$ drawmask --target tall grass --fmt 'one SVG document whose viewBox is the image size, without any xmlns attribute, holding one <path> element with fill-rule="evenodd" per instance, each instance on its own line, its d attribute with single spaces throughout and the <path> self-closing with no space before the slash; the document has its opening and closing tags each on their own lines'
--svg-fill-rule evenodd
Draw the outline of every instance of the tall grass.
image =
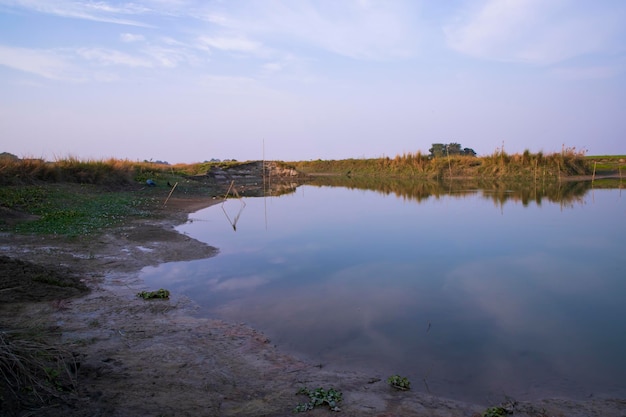
<svg viewBox="0 0 626 417">
<path fill-rule="evenodd" d="M 32 184 L 38 182 L 68 182 L 86 184 L 120 185 L 132 182 L 135 174 L 135 168 L 130 162 L 113 159 L 105 160 L 83 160 L 73 157 L 70 157 L 51 162 L 40 159 L 0 159 L 0 184 L 7 185 Z"/>
<path fill-rule="evenodd" d="M 309 174 L 339 174 L 351 176 L 376 176 L 381 175 L 402 177 L 413 176 L 436 179 L 469 177 L 503 179 L 557 179 L 565 176 L 584 175 L 591 175 L 591 165 L 582 152 L 578 151 L 574 148 L 564 148 L 561 152 L 546 154 L 542 152 L 532 153 L 527 149 L 523 153 L 509 154 L 499 148 L 490 155 L 478 157 L 455 155 L 439 157 L 430 157 L 421 153 L 405 153 L 394 158 L 328 160 L 306 161 L 290 163 L 297 169 Z"/>
<path fill-rule="evenodd" d="M 226 167 L 241 164 L 237 162 L 213 162 L 169 165 L 160 163 L 134 161 L 123 159 L 88 159 L 82 160 L 72 156 L 51 161 L 46 161 L 39 158 L 0 158 L 0 185 L 14 185 L 35 184 L 39 182 L 64 182 L 84 184 L 113 185 L 126 185 L 135 182 L 144 182 L 148 179 L 165 179 L 176 176 L 182 176 L 204 175 L 215 165 Z"/>
<path fill-rule="evenodd" d="M 0 185 L 11 185 L 34 184 L 38 182 L 64 182 L 86 184 L 113 185 L 124 185 L 170 173 L 194 175 L 203 169 L 196 164 L 187 164 L 169 165 L 147 162 L 142 162 L 111 158 L 99 160 L 91 159 L 82 160 L 71 156 L 53 161 L 46 161 L 42 159 L 34 158 L 16 159 L 0 158 Z"/>
<path fill-rule="evenodd" d="M 527 150 L 520 154 L 508 154 L 502 149 L 498 149 L 491 154 L 483 157 L 461 156 L 457 155 L 433 158 L 420 152 L 380 158 L 306 161 L 284 163 L 304 173 L 338 174 L 352 176 L 371 176 L 418 177 L 438 179 L 472 177 L 510 179 L 515 178 L 554 179 L 566 176 L 591 174 L 593 162 L 582 153 L 574 148 L 564 148 L 561 152 L 546 154 L 542 152 L 532 153 Z M 0 185 L 13 185 L 36 184 L 40 182 L 63 182 L 117 186 L 153 179 L 168 179 L 174 176 L 204 175 L 216 164 L 226 168 L 240 163 L 234 162 L 183 164 L 172 165 L 116 159 L 82 160 L 71 156 L 51 162 L 35 158 L 16 159 L 0 158 Z"/>
</svg>

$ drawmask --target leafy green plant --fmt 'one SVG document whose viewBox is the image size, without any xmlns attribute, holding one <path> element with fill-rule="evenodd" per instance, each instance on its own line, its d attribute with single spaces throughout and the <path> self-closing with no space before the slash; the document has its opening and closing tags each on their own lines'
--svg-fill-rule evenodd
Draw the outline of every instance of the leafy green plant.
<svg viewBox="0 0 626 417">
<path fill-rule="evenodd" d="M 142 291 L 138 293 L 137 292 L 137 297 L 139 297 L 147 300 L 148 299 L 169 299 L 170 293 L 168 290 L 164 289 L 160 289 L 156 291 Z"/>
<path fill-rule="evenodd" d="M 339 405 L 342 400 L 342 393 L 332 388 L 326 390 L 320 387 L 312 391 L 304 387 L 298 390 L 297 394 L 303 394 L 309 397 L 310 401 L 306 403 L 300 404 L 295 407 L 294 412 L 304 412 L 312 410 L 317 406 L 322 406 L 327 405 L 331 411 L 341 411 Z"/>
<path fill-rule="evenodd" d="M 401 375 L 393 375 L 388 378 L 387 381 L 393 388 L 400 390 L 409 390 L 410 388 L 410 382 L 408 378 L 400 376 Z"/>
</svg>

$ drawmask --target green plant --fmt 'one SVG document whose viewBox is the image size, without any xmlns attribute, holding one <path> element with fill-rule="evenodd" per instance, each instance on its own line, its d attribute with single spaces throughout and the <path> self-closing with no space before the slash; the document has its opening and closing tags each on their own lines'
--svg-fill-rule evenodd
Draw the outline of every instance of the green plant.
<svg viewBox="0 0 626 417">
<path fill-rule="evenodd" d="M 164 289 L 160 289 L 156 291 L 142 291 L 138 293 L 137 294 L 138 297 L 145 299 L 169 299 L 170 293 L 168 290 Z"/>
<path fill-rule="evenodd" d="M 410 382 L 408 378 L 400 376 L 401 375 L 393 375 L 388 378 L 387 381 L 393 388 L 400 390 L 409 390 L 410 388 Z"/>
<path fill-rule="evenodd" d="M 499 406 L 494 406 L 496 407 L 491 407 L 486 409 L 484 413 L 483 411 L 482 417 L 501 417 L 505 416 L 510 413 L 510 411 L 503 407 Z"/>
<path fill-rule="evenodd" d="M 331 411 L 340 411 L 339 405 L 342 400 L 342 393 L 332 388 L 326 390 L 320 387 L 312 391 L 304 387 L 298 390 L 297 394 L 303 394 L 309 397 L 310 401 L 306 403 L 300 404 L 295 407 L 294 412 L 305 412 L 313 409 L 317 406 L 322 406 L 327 405 Z"/>
</svg>

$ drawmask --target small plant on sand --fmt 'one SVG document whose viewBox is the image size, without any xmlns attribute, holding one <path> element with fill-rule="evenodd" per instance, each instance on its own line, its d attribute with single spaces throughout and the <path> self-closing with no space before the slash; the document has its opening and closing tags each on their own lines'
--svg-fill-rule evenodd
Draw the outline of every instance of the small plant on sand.
<svg viewBox="0 0 626 417">
<path fill-rule="evenodd" d="M 483 411 L 482 417 L 503 417 L 511 413 L 506 408 L 499 406 L 494 406 L 496 407 L 491 407 L 486 409 L 484 413 Z"/>
<path fill-rule="evenodd" d="M 506 401 L 497 406 L 489 407 L 483 412 L 482 417 L 503 417 L 510 414 L 513 414 L 518 404 L 514 399 L 507 397 Z"/>
<path fill-rule="evenodd" d="M 138 293 L 137 292 L 137 296 L 146 300 L 149 299 L 169 299 L 170 293 L 168 290 L 164 289 L 160 289 L 156 291 L 142 291 Z"/>
<path fill-rule="evenodd" d="M 302 388 L 298 390 L 297 394 L 303 394 L 309 396 L 310 401 L 306 403 L 300 404 L 295 407 L 294 412 L 305 412 L 313 409 L 317 406 L 322 406 L 327 405 L 331 411 L 340 411 L 339 403 L 342 401 L 342 393 L 332 388 L 326 390 L 320 387 L 312 391 L 306 388 Z"/>
<path fill-rule="evenodd" d="M 393 375 L 388 378 L 387 381 L 392 387 L 396 389 L 405 391 L 410 389 L 410 382 L 408 378 L 400 376 L 401 375 Z"/>
</svg>

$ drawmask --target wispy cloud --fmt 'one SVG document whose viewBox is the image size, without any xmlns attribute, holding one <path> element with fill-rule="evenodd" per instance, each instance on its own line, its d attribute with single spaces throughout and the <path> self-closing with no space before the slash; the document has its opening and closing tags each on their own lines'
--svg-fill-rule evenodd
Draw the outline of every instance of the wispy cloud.
<svg viewBox="0 0 626 417">
<path fill-rule="evenodd" d="M 176 67 L 182 61 L 192 61 L 193 57 L 178 49 L 148 46 L 136 54 L 130 54 L 118 50 L 105 48 L 51 49 L 34 49 L 13 47 L 0 45 L 0 65 L 39 76 L 48 79 L 60 81 L 85 81 L 90 80 L 111 82 L 119 79 L 119 75 L 114 72 L 124 67 L 133 69 L 166 68 Z"/>
<path fill-rule="evenodd" d="M 593 2 L 593 8 L 581 7 L 572 7 L 572 1 L 568 0 L 545 1 L 541 0 L 489 0 L 478 4 L 471 2 L 472 7 L 457 15 L 454 21 L 444 27 L 444 32 L 449 46 L 456 51 L 483 59 L 518 62 L 540 65 L 549 65 L 587 54 L 596 53 L 611 53 L 623 47 L 624 26 L 623 22 L 626 15 L 626 3 L 620 3 L 616 9 L 616 2 Z"/>
<path fill-rule="evenodd" d="M 148 60 L 137 57 L 115 50 L 100 48 L 82 48 L 77 51 L 78 55 L 87 60 L 96 62 L 103 65 L 121 65 L 131 67 L 151 67 L 154 65 Z"/>
<path fill-rule="evenodd" d="M 57 80 L 69 80 L 80 81 L 82 77 L 78 75 L 77 70 L 66 56 L 58 51 L 54 50 L 31 49 L 5 46 L 0 45 L 0 65 L 40 76 L 48 79 Z"/>
<path fill-rule="evenodd" d="M 120 39 L 124 42 L 128 43 L 139 42 L 145 40 L 145 37 L 142 35 L 130 33 L 123 33 L 120 35 Z"/>
<path fill-rule="evenodd" d="M 276 2 L 266 3 L 244 2 L 233 3 L 228 11 L 214 9 L 206 12 L 203 16 L 205 20 L 233 32 L 242 34 L 252 39 L 272 39 L 272 48 L 286 48 L 294 40 L 306 43 L 309 47 L 318 48 L 340 55 L 357 59 L 378 60 L 404 58 L 414 55 L 419 38 L 419 29 L 414 22 L 419 17 L 413 2 L 355 1 L 328 2 L 324 1 L 299 1 L 297 2 Z"/>
<path fill-rule="evenodd" d="M 149 13 L 150 9 L 137 3 L 128 3 L 114 4 L 110 2 L 102 1 L 76 1 L 62 0 L 58 1 L 38 0 L 1 0 L 0 3 L 11 7 L 25 9 L 41 13 L 62 17 L 88 20 L 142 27 L 152 27 L 152 25 L 130 17 Z"/>
<path fill-rule="evenodd" d="M 143 54 L 151 58 L 159 67 L 172 68 L 178 67 L 182 62 L 195 63 L 198 61 L 194 55 L 185 48 L 180 45 L 176 47 L 172 46 L 151 45 L 142 50 Z"/>
<path fill-rule="evenodd" d="M 199 38 L 200 45 L 212 49 L 217 49 L 232 52 L 247 52 L 247 53 L 259 51 L 262 46 L 259 42 L 252 41 L 242 36 L 231 37 L 227 36 L 217 36 L 211 37 L 207 36 L 203 36 Z"/>
</svg>

